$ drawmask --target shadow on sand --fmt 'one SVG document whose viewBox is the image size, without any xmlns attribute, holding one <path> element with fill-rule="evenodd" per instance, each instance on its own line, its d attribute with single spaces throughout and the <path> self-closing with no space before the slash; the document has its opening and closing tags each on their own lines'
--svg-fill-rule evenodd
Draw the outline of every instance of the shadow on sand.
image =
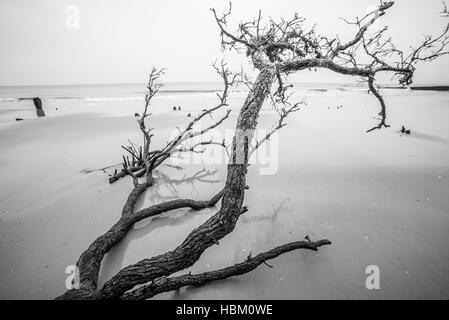
<svg viewBox="0 0 449 320">
<path fill-rule="evenodd" d="M 412 138 L 429 141 L 437 143 L 448 144 L 449 142 L 449 141 L 443 138 L 436 136 L 418 132 L 414 131 L 412 131 L 410 135 L 407 135 L 407 137 Z"/>
<path fill-rule="evenodd" d="M 105 255 L 100 272 L 100 286 L 103 281 L 106 281 L 120 270 L 124 261 L 125 253 L 130 243 L 146 236 L 158 228 L 168 227 L 175 227 L 181 225 L 187 225 L 199 216 L 210 214 L 211 210 L 206 209 L 197 211 L 190 209 L 179 209 L 157 216 L 148 218 L 138 222 L 133 227 L 122 240 L 116 245 Z M 180 179 L 171 179 L 166 175 L 159 172 L 156 177 L 157 183 L 146 191 L 146 197 L 153 205 L 161 202 L 179 198 L 178 190 L 178 186 L 184 184 L 189 184 L 194 191 L 194 184 L 199 183 L 215 184 L 222 181 L 217 179 L 212 179 L 217 171 L 210 171 L 203 169 L 190 176 L 184 176 Z M 136 261 L 146 258 L 149 256 L 143 256 Z M 163 191 L 161 189 L 162 185 L 166 187 Z M 142 206 L 136 206 L 137 211 Z"/>
</svg>

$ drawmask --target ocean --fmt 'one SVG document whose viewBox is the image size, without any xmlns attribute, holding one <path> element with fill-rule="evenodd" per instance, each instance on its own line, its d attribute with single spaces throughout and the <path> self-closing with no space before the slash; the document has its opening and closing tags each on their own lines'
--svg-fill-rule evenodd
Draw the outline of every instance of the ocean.
<svg viewBox="0 0 449 320">
<path fill-rule="evenodd" d="M 40 97 L 43 102 L 44 109 L 47 115 L 54 116 L 75 113 L 82 113 L 99 112 L 106 113 L 110 115 L 128 115 L 141 111 L 146 91 L 146 84 L 138 83 L 132 84 L 109 84 L 75 85 L 18 86 L 0 86 L 0 123 L 13 122 L 18 118 L 25 119 L 35 118 L 35 109 L 32 101 L 32 97 Z M 154 97 L 152 113 L 163 113 L 172 111 L 174 106 L 180 106 L 185 112 L 196 112 L 214 104 L 216 100 L 216 94 L 222 90 L 222 82 L 202 82 L 200 83 L 164 83 L 158 95 Z M 367 88 L 363 85 L 352 83 L 294 83 L 295 97 L 319 97 L 356 95 L 367 94 Z M 247 86 L 241 85 L 230 89 L 229 102 L 240 106 L 248 91 Z M 383 89 L 383 95 L 401 95 L 411 91 L 409 90 Z M 422 92 L 419 94 L 428 94 L 428 92 Z M 264 106 L 268 111 L 270 106 Z M 94 105 L 96 108 L 88 108 Z"/>
<path fill-rule="evenodd" d="M 39 97 L 45 101 L 56 101 L 67 100 L 90 101 L 143 100 L 146 90 L 145 84 L 134 84 L 100 84 L 78 85 L 56 85 L 34 86 L 0 86 L 0 103 L 15 102 L 30 99 L 34 97 Z M 202 82 L 192 83 L 164 83 L 158 95 L 159 96 L 184 96 L 214 94 L 222 89 L 222 83 L 218 82 Z M 357 85 L 346 83 L 299 83 L 295 85 L 295 90 L 307 92 L 337 92 L 366 90 L 362 87 Z M 247 88 L 242 85 L 231 90 L 232 93 L 246 92 Z"/>
</svg>

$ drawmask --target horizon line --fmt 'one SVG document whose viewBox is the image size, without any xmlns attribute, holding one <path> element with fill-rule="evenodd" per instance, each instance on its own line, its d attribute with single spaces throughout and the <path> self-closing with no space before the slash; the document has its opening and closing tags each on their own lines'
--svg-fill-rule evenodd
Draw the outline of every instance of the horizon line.
<svg viewBox="0 0 449 320">
<path fill-rule="evenodd" d="M 145 86 L 145 83 L 137 82 L 117 82 L 115 83 L 112 82 L 108 83 L 87 83 L 65 84 L 18 84 L 4 85 L 0 84 L 0 88 L 11 87 L 42 87 L 75 86 L 100 86 L 109 85 L 113 86 L 130 85 L 140 85 Z M 223 84 L 219 81 L 168 81 L 166 82 L 162 82 L 162 87 L 165 84 Z M 339 82 L 331 81 L 298 81 L 290 83 L 294 84 L 351 84 L 358 83 L 355 81 Z M 413 83 L 410 87 L 418 85 L 421 86 L 445 86 L 449 85 L 448 83 L 442 83 L 438 82 L 432 83 Z M 401 86 L 395 82 L 386 82 L 384 83 L 380 83 L 380 85 L 392 85 Z"/>
</svg>

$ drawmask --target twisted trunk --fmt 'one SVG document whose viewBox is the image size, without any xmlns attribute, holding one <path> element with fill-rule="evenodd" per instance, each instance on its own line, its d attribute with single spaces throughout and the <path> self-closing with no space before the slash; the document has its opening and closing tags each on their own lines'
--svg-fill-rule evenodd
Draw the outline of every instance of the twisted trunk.
<svg viewBox="0 0 449 320">
<path fill-rule="evenodd" d="M 232 232 L 239 217 L 244 211 L 242 207 L 246 183 L 248 144 L 252 137 L 257 124 L 258 115 L 265 99 L 268 94 L 275 77 L 274 69 L 265 68 L 259 74 L 241 109 L 238 119 L 233 144 L 233 150 L 228 168 L 227 179 L 220 210 L 202 225 L 190 233 L 182 244 L 170 252 L 144 260 L 124 268 L 105 284 L 103 288 L 95 294 L 95 298 L 103 299 L 118 298 L 127 291 L 137 285 L 149 282 L 160 277 L 166 276 L 189 267 L 197 261 L 205 250 L 215 244 L 226 235 Z"/>
<path fill-rule="evenodd" d="M 133 213 L 133 208 L 138 196 L 152 184 L 147 183 L 136 186 L 125 205 L 121 219 L 107 232 L 95 240 L 91 245 L 81 256 L 78 262 L 80 277 L 80 289 L 71 289 L 58 298 L 65 299 L 87 298 L 100 299 L 118 298 L 133 287 L 173 273 L 184 269 L 194 264 L 205 250 L 216 243 L 226 235 L 232 232 L 239 217 L 246 210 L 242 209 L 246 184 L 246 179 L 248 155 L 248 145 L 252 138 L 256 127 L 259 113 L 264 101 L 268 94 L 275 77 L 274 69 L 266 68 L 260 72 L 252 89 L 248 95 L 238 117 L 230 162 L 228 166 L 228 171 L 226 185 L 223 191 L 209 201 L 201 202 L 190 200 L 175 200 L 158 205 Z M 122 269 L 100 289 L 97 289 L 98 274 L 102 258 L 117 242 L 121 240 L 135 222 L 150 216 L 186 206 L 196 209 L 200 209 L 214 204 L 222 197 L 221 209 L 202 225 L 190 233 L 181 245 L 169 252 L 139 262 Z"/>
</svg>

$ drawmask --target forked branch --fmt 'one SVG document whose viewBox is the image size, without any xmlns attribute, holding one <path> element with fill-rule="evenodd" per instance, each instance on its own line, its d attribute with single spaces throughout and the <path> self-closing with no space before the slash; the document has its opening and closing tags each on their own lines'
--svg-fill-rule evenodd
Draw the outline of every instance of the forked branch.
<svg viewBox="0 0 449 320">
<path fill-rule="evenodd" d="M 226 106 L 230 88 L 234 86 L 240 79 L 240 73 L 235 73 L 231 72 L 223 60 L 219 64 L 215 63 L 213 67 L 222 79 L 223 83 L 223 88 L 221 93 L 217 93 L 218 100 L 218 104 L 212 107 L 205 109 L 192 120 L 188 124 L 183 130 L 180 129 L 179 134 L 169 141 L 161 149 L 150 150 L 152 134 L 152 129 L 146 126 L 145 119 L 150 116 L 149 109 L 152 99 L 158 92 L 161 87 L 160 77 L 164 74 L 164 69 L 160 69 L 153 68 L 150 74 L 147 86 L 148 91 L 145 98 L 145 105 L 143 113 L 138 120 L 139 128 L 143 135 L 143 146 L 137 146 L 129 141 L 130 145 L 121 147 L 130 154 L 131 158 L 123 156 L 123 169 L 119 172 L 115 172 L 108 182 L 112 183 L 127 175 L 131 176 L 135 179 L 145 175 L 148 182 L 152 179 L 152 172 L 169 158 L 179 152 L 199 152 L 195 147 L 200 146 L 217 145 L 222 146 L 226 149 L 225 141 L 208 141 L 194 142 L 194 138 L 200 137 L 206 133 L 219 126 L 229 117 L 232 109 L 229 109 L 220 117 L 204 129 L 197 131 L 193 131 L 195 125 L 208 116 L 213 120 L 216 112 Z"/>
<path fill-rule="evenodd" d="M 314 27 L 307 29 L 304 24 L 305 19 L 296 14 L 289 20 L 275 21 L 271 19 L 265 24 L 261 22 L 261 13 L 257 19 L 240 24 L 238 31 L 234 34 L 228 30 L 227 19 L 231 13 L 230 10 L 220 18 L 213 9 L 215 20 L 220 30 L 223 47 L 236 50 L 245 49 L 252 60 L 254 67 L 260 69 L 273 68 L 279 83 L 278 92 L 282 97 L 283 89 L 282 74 L 286 75 L 303 70 L 317 68 L 325 68 L 341 74 L 361 77 L 367 81 L 369 89 L 381 104 L 381 122 L 369 131 L 386 127 L 386 105 L 378 90 L 373 86 L 377 74 L 383 72 L 391 72 L 401 85 L 411 85 L 416 66 L 419 62 L 429 62 L 449 53 L 447 49 L 449 41 L 449 24 L 446 22 L 441 32 L 435 36 L 427 35 L 421 43 L 407 53 L 397 48 L 393 43 L 391 37 L 386 36 L 387 27 L 376 30 L 371 30 L 374 23 L 394 6 L 394 1 L 385 2 L 381 1 L 377 8 L 363 17 L 352 22 L 342 19 L 348 24 L 356 27 L 357 31 L 352 39 L 343 42 L 337 37 L 329 37 L 317 34 Z M 446 20 L 449 16 L 445 3 L 441 16 Z"/>
<path fill-rule="evenodd" d="M 284 253 L 299 249 L 305 249 L 314 251 L 318 251 L 318 247 L 332 244 L 329 240 L 324 239 L 316 242 L 306 241 L 302 241 L 294 242 L 277 247 L 254 257 L 249 257 L 244 261 L 229 267 L 213 271 L 196 274 L 186 274 L 174 277 L 164 277 L 158 278 L 146 285 L 140 287 L 124 294 L 120 299 L 127 300 L 141 300 L 148 299 L 162 293 L 176 290 L 188 286 L 199 286 L 214 281 L 221 280 L 247 273 L 253 270 L 268 260 L 273 259 Z"/>
</svg>

